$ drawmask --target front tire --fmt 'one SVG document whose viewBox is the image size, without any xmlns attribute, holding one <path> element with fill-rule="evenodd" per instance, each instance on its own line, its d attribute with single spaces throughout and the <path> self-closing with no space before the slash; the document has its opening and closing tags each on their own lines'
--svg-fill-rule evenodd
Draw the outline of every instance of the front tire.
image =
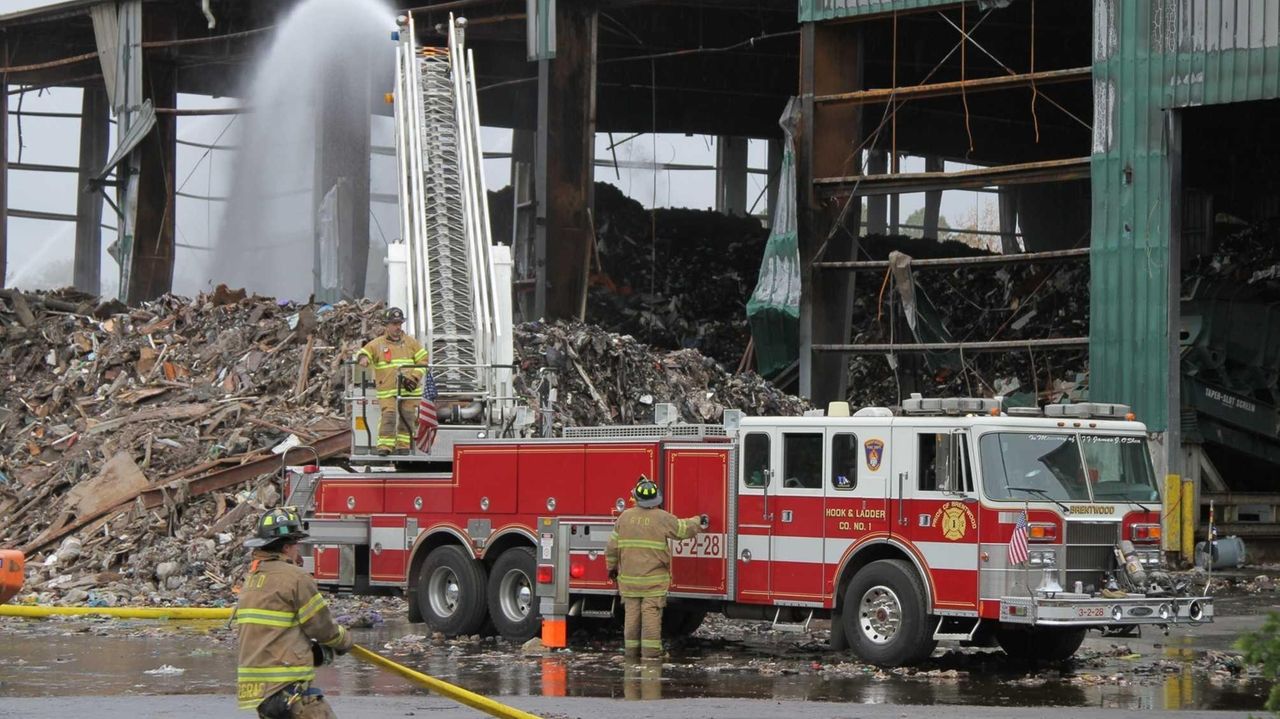
<svg viewBox="0 0 1280 719">
<path fill-rule="evenodd" d="M 1015 659 L 1048 662 L 1057 662 L 1069 659 L 1080 647 L 1088 630 L 1082 629 L 1027 629 L 999 628 L 996 633 L 996 641 L 1005 653 Z"/>
<path fill-rule="evenodd" d="M 522 643 L 538 635 L 541 624 L 539 601 L 535 593 L 536 562 L 533 550 L 527 547 L 515 547 L 501 554 L 494 564 L 490 573 L 486 592 L 489 615 L 498 633 L 508 640 Z"/>
<path fill-rule="evenodd" d="M 881 666 L 898 666 L 916 663 L 928 657 L 936 645 L 929 632 L 924 588 L 913 567 L 904 560 L 880 560 L 871 563 L 857 573 L 846 587 L 842 612 L 845 633 L 854 654 L 864 661 Z"/>
<path fill-rule="evenodd" d="M 427 557 L 420 570 L 417 581 L 417 604 L 424 621 L 434 630 L 449 636 L 469 635 L 477 632 L 487 618 L 484 597 L 486 577 L 484 566 L 469 557 L 461 547 L 450 545 L 436 548 Z"/>
</svg>

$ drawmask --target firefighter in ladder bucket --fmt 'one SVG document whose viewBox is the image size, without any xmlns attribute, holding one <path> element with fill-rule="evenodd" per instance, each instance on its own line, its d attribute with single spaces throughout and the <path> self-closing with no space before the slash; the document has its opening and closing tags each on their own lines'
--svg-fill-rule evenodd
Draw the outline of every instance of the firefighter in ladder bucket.
<svg viewBox="0 0 1280 719">
<path fill-rule="evenodd" d="M 359 366 L 373 368 L 377 395 L 381 413 L 376 454 L 406 453 L 410 450 L 416 427 L 420 427 L 419 416 L 423 409 L 424 368 L 429 358 L 428 352 L 412 337 L 403 332 L 404 313 L 401 309 L 393 307 L 386 310 L 384 317 L 385 333 L 366 344 L 356 355 Z M 436 419 L 432 404 L 432 420 Z"/>
<path fill-rule="evenodd" d="M 266 719 L 331 719 L 335 717 L 321 690 L 312 686 L 318 665 L 329 663 L 334 653 L 344 654 L 353 647 L 353 636 L 335 621 L 313 578 L 299 566 L 298 542 L 308 536 L 294 507 L 271 509 L 259 519 L 255 536 L 245 541 L 245 546 L 253 549 L 250 569 L 243 583 L 234 617 L 238 632 L 238 708 L 254 712 Z"/>
<path fill-rule="evenodd" d="M 610 579 L 616 582 L 623 600 L 625 616 L 624 633 L 624 653 L 629 658 L 659 658 L 662 654 L 662 614 L 671 580 L 671 553 L 668 540 L 680 541 L 694 536 L 708 527 L 708 515 L 681 519 L 660 508 L 663 500 L 662 493 L 655 482 L 641 474 L 632 492 L 636 504 L 619 515 L 607 545 L 606 562 Z"/>
</svg>

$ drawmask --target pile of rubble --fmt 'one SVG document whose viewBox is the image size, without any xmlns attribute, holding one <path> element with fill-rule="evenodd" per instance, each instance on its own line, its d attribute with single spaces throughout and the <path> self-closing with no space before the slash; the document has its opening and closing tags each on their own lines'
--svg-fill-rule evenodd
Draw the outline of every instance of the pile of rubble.
<svg viewBox="0 0 1280 719">
<path fill-rule="evenodd" d="M 1035 339 L 1089 336 L 1089 263 L 1083 259 L 1056 263 L 957 266 L 946 268 L 917 268 L 910 271 L 915 315 L 909 319 L 901 286 L 891 270 L 882 275 L 860 272 L 855 275 L 852 340 L 854 344 L 1028 340 L 1026 351 L 977 352 L 905 352 L 852 355 L 849 366 L 849 400 L 856 405 L 891 406 L 914 391 L 930 396 L 1016 396 L 1025 404 L 1053 402 L 1065 396 L 1075 396 L 1087 382 L 1088 348 L 1037 349 Z M 887 260 L 895 250 L 916 259 L 977 256 L 989 254 L 958 242 L 935 242 L 916 238 L 871 236 L 861 239 L 862 259 Z"/>
<path fill-rule="evenodd" d="M 274 480 L 281 459 L 270 451 L 284 442 L 316 444 L 342 430 L 343 363 L 376 328 L 376 303 L 299 306 L 221 289 L 193 300 L 169 296 L 132 309 L 70 292 L 2 295 L 0 312 L 0 545 L 20 548 L 32 556 L 29 590 L 60 593 L 69 601 L 114 603 L 172 599 L 216 603 L 233 582 L 244 554 L 239 542 L 252 528 L 255 515 L 280 499 Z"/>
<path fill-rule="evenodd" d="M 594 209 L 596 244 L 585 320 L 614 332 L 632 335 L 642 342 L 663 349 L 692 348 L 730 368 L 737 367 L 750 340 L 744 305 L 754 289 L 768 232 L 755 218 L 729 216 L 707 210 L 660 208 L 650 211 L 608 183 L 596 183 Z M 510 188 L 490 195 L 491 220 L 495 237 L 511 236 Z"/>
<path fill-rule="evenodd" d="M 729 374 L 713 360 L 692 349 L 657 353 L 632 337 L 612 334 L 591 325 L 535 322 L 522 325 L 516 330 L 518 372 L 515 389 L 540 417 L 552 417 L 553 427 L 651 423 L 656 403 L 674 403 L 684 421 L 694 423 L 715 423 L 721 421 L 725 409 L 741 409 L 749 415 L 798 415 L 809 407 L 803 400 L 784 393 L 754 373 Z"/>
<path fill-rule="evenodd" d="M 168 602 L 214 604 L 227 600 L 244 562 L 242 543 L 262 510 L 279 502 L 280 452 L 295 444 L 314 445 L 323 456 L 339 455 L 348 448 L 342 398 L 348 363 L 360 345 L 380 330 L 381 304 L 370 302 L 298 305 L 221 289 L 192 299 L 169 296 L 132 308 L 66 291 L 43 293 L 0 292 L 0 546 L 22 549 L 29 557 L 28 589 L 41 599 L 104 604 Z M 727 406 L 755 413 L 797 413 L 805 407 L 753 375 L 731 376 L 695 351 L 656 353 L 632 338 L 615 336 L 589 325 L 531 324 L 517 331 L 518 389 L 536 410 L 552 409 L 555 426 L 652 422 L 654 402 L 675 402 L 687 421 L 718 421 Z M 545 389 L 559 388 L 551 406 Z"/>
</svg>

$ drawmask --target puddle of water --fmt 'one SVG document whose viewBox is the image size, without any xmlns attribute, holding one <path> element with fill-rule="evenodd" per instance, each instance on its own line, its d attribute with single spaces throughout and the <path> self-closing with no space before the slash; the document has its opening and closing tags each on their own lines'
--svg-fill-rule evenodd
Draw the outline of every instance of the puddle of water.
<svg viewBox="0 0 1280 719">
<path fill-rule="evenodd" d="M 822 650 L 764 638 L 748 638 L 744 641 L 698 640 L 674 651 L 663 666 L 619 662 L 616 640 L 550 657 L 523 656 L 518 647 L 499 641 L 424 646 L 424 653 L 390 657 L 410 667 L 487 695 L 535 695 L 632 698 L 754 698 L 856 703 L 1039 706 L 1087 706 L 1123 709 L 1261 710 L 1269 687 L 1260 681 L 1215 681 L 1194 663 L 1204 652 L 1178 637 L 1129 641 L 1142 655 L 1141 660 L 1094 658 L 1038 674 L 1012 670 L 1003 656 L 951 653 L 934 660 L 925 670 L 955 671 L 959 676 L 944 677 L 879 673 Z M 0 696 L 46 696 L 199 693 L 232 694 L 235 680 L 235 646 L 233 633 L 199 624 L 112 623 L 109 637 L 100 622 L 48 624 L 0 622 Z M 422 693 L 419 688 L 392 674 L 347 658 L 319 670 L 317 683 L 330 693 L 349 695 L 392 695 Z M 379 652 L 389 640 L 426 631 L 423 626 L 397 623 L 374 630 L 356 630 L 357 641 Z M 164 664 L 186 670 L 180 675 L 147 675 Z M 1088 646 L 1103 647 L 1116 640 L 1092 640 Z"/>
</svg>

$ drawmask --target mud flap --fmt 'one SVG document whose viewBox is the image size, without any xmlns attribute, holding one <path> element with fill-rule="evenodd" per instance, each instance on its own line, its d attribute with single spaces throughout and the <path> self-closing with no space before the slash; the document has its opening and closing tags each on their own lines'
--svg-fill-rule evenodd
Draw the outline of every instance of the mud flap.
<svg viewBox="0 0 1280 719">
<path fill-rule="evenodd" d="M 842 613 L 837 610 L 833 610 L 830 621 L 831 625 L 829 645 L 830 650 L 843 652 L 849 649 L 848 639 L 845 633 L 844 625 L 842 619 Z"/>
</svg>

